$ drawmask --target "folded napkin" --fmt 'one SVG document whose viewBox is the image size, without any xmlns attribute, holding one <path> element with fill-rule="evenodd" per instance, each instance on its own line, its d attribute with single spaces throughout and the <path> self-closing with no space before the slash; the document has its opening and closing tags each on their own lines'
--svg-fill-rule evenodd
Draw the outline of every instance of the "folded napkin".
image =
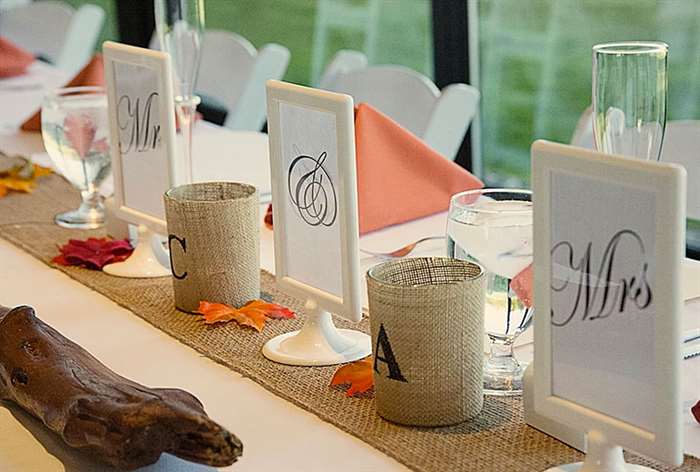
<svg viewBox="0 0 700 472">
<path fill-rule="evenodd" d="M 24 74 L 27 68 L 36 60 L 32 54 L 17 46 L 8 40 L 0 36 L 0 78 L 8 78 L 18 76 Z"/>
<path fill-rule="evenodd" d="M 448 210 L 451 195 L 459 192 L 483 187 L 483 182 L 458 165 L 448 160 L 417 137 L 387 116 L 367 104 L 361 103 L 355 109 L 355 127 L 357 166 L 357 184 L 360 234 L 366 233 Z"/>
<path fill-rule="evenodd" d="M 103 60 L 101 54 L 96 54 L 90 62 L 70 81 L 63 87 L 99 86 L 105 86 Z M 40 110 L 22 124 L 21 129 L 24 131 L 41 131 L 41 112 Z"/>
</svg>

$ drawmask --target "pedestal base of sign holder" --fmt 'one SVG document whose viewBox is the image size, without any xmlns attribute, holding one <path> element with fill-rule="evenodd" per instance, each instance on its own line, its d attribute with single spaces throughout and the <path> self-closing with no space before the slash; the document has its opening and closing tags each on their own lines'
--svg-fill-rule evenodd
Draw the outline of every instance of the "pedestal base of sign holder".
<svg viewBox="0 0 700 472">
<path fill-rule="evenodd" d="M 170 272 L 169 268 L 163 266 L 159 261 L 154 251 L 153 244 L 155 233 L 141 224 L 138 228 L 138 241 L 133 253 L 126 261 L 107 265 L 103 269 L 104 272 L 110 275 L 127 278 L 149 278 L 170 276 Z"/>
<path fill-rule="evenodd" d="M 587 452 L 584 462 L 569 464 L 548 469 L 546 472 L 655 472 L 655 469 L 637 465 L 633 465 L 625 463 L 621 447 L 608 443 L 605 439 L 604 435 L 598 431 L 590 431 L 587 436 Z"/>
<path fill-rule="evenodd" d="M 302 366 L 322 366 L 333 365 L 350 362 L 363 358 L 371 354 L 371 337 L 359 331 L 336 328 L 334 324 L 330 313 L 317 307 L 315 303 L 310 301 L 306 305 L 309 314 L 301 330 L 288 333 L 275 337 L 266 343 L 263 348 L 263 353 L 268 359 L 282 364 Z"/>
</svg>

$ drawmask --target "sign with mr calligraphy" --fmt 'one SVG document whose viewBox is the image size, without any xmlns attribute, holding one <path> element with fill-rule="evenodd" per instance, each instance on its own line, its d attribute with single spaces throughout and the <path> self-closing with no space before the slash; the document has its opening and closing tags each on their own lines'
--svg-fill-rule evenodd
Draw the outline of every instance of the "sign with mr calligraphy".
<svg viewBox="0 0 700 472">
<path fill-rule="evenodd" d="M 126 206 L 137 208 L 141 207 L 148 214 L 163 216 L 162 191 L 169 188 L 168 174 L 164 171 L 169 167 L 167 154 L 161 145 L 161 133 L 159 78 L 156 70 L 129 63 L 117 62 L 115 66 L 117 101 L 116 115 L 119 132 L 119 146 L 125 178 L 123 182 L 125 202 Z"/>
<path fill-rule="evenodd" d="M 109 105 L 112 166 L 115 186 L 114 195 L 118 216 L 129 223 L 143 225 L 160 234 L 166 234 L 163 193 L 177 183 L 183 171 L 182 159 L 175 147 L 175 130 L 170 59 L 165 53 L 107 41 L 103 46 L 106 84 Z"/>
</svg>

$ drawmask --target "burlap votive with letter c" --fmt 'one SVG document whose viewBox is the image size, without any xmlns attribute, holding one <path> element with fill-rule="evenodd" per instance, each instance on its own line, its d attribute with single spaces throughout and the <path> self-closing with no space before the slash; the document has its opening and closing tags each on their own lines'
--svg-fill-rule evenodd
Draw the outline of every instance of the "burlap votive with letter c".
<svg viewBox="0 0 700 472">
<path fill-rule="evenodd" d="M 167 191 L 164 196 L 168 231 L 168 241 L 174 290 L 175 305 L 178 309 L 188 312 L 197 311 L 200 301 L 218 302 L 238 307 L 260 296 L 260 232 L 258 191 L 252 185 L 230 182 L 205 182 L 178 186 Z"/>
<path fill-rule="evenodd" d="M 485 287 L 484 269 L 473 262 L 438 257 L 432 258 L 415 258 L 386 262 L 370 269 L 367 275 L 371 332 L 373 345 L 375 393 L 377 411 L 380 416 L 395 423 L 419 426 L 442 426 L 460 423 L 478 414 L 483 406 L 483 322 Z"/>
</svg>

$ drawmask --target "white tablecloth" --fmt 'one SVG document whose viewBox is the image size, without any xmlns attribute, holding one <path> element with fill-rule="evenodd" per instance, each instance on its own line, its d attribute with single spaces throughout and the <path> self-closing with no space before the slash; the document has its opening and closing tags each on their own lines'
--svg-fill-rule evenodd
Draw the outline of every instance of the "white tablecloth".
<svg viewBox="0 0 700 472">
<path fill-rule="evenodd" d="M 231 469 L 239 471 L 379 471 L 406 470 L 403 466 L 359 440 L 272 394 L 256 384 L 200 355 L 104 297 L 43 264 L 0 238 L 0 302 L 5 305 L 32 304 L 42 318 L 120 374 L 147 385 L 185 388 L 200 398 L 210 415 L 241 438 L 245 446 L 244 457 Z M 0 407 L 0 471 L 96 471 L 99 467 L 67 448 L 36 421 L 14 407 Z M 206 124 L 199 124 L 194 157 L 217 155 L 245 159 L 252 169 L 237 164 L 229 167 L 225 178 L 245 180 L 252 174 L 264 179 L 267 160 L 264 138 L 250 132 L 247 137 Z M 16 126 L 40 104 L 41 88 L 10 91 L 5 82 L 0 82 L 0 151 L 28 153 L 42 153 L 40 135 L 15 132 Z M 362 237 L 361 246 L 367 250 L 387 251 L 424 236 L 443 234 L 445 226 L 444 213 Z M 684 393 L 686 413 L 691 398 L 700 399 L 700 358 L 684 362 Z M 148 471 L 190 471 L 211 470 L 166 455 Z M 685 413 L 686 451 L 700 456 L 700 425 L 695 425 Z M 261 265 L 268 270 L 274 270 L 272 233 L 263 229 L 261 241 Z M 444 250 L 442 242 L 430 242 L 418 247 L 415 255 L 441 255 Z M 54 71 L 40 64 L 30 77 L 33 82 L 49 83 Z M 688 326 L 700 320 L 700 299 L 687 307 Z M 219 168 L 202 168 L 202 179 L 221 178 Z M 527 361 L 532 355 L 531 344 L 518 348 L 518 355 Z M 361 266 L 365 270 L 378 261 L 374 257 L 363 257 Z M 64 79 L 58 78 L 48 86 L 59 86 Z M 241 153 L 230 152 L 238 147 Z"/>
</svg>

